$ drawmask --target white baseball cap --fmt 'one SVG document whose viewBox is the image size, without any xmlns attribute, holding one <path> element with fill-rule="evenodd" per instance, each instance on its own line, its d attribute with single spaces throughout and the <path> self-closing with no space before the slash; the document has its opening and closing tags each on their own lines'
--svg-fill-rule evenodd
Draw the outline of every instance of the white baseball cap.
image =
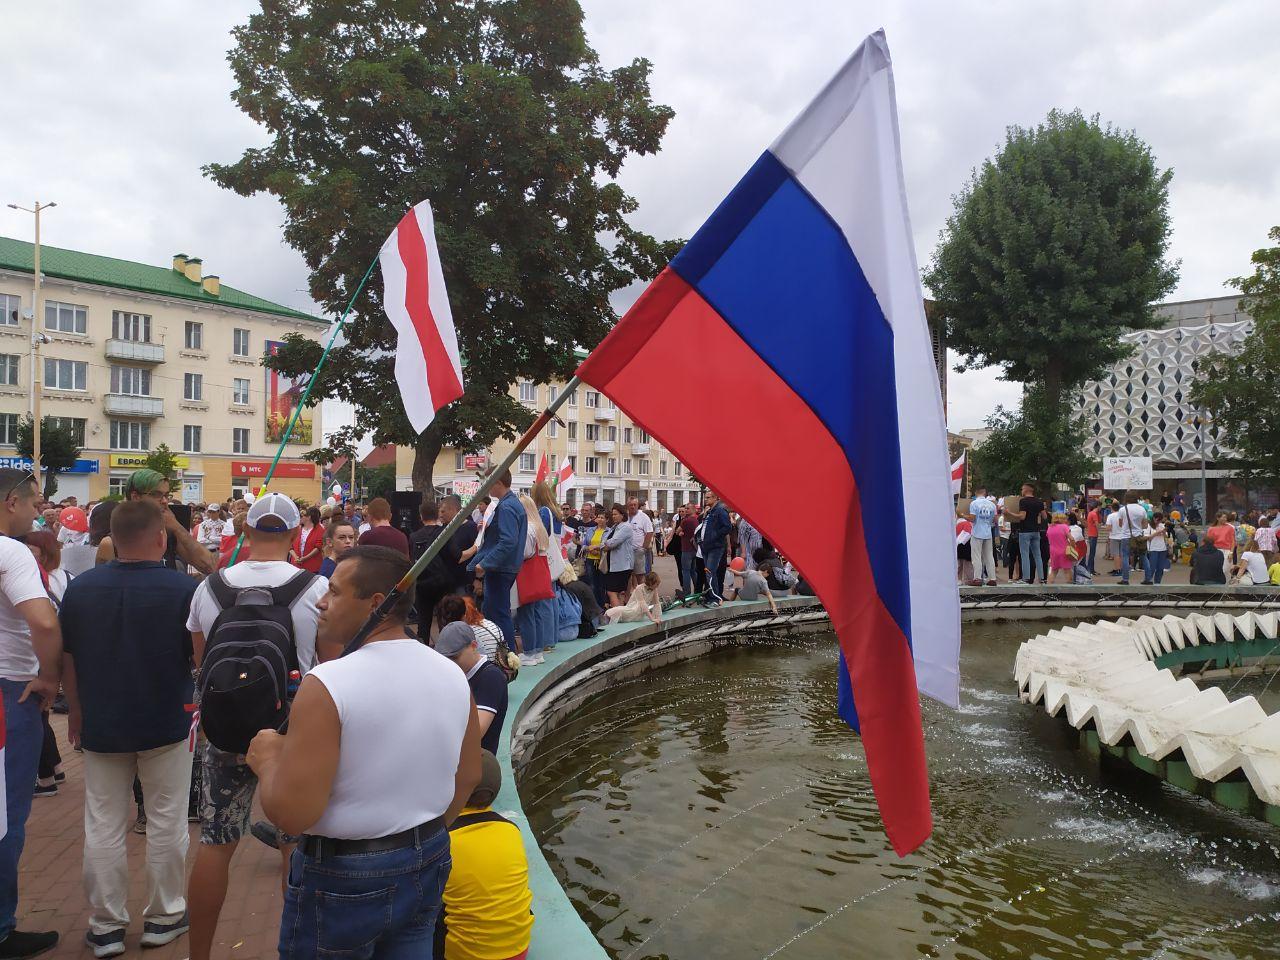
<svg viewBox="0 0 1280 960">
<path fill-rule="evenodd" d="M 248 511 L 245 520 L 247 526 L 265 532 L 283 532 L 300 527 L 300 512 L 292 499 L 282 493 L 270 492 L 258 497 Z"/>
</svg>

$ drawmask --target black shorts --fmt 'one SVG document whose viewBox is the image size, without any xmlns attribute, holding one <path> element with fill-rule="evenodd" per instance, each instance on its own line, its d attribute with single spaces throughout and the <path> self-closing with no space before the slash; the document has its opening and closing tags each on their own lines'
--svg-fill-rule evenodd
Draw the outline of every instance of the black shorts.
<svg viewBox="0 0 1280 960">
<path fill-rule="evenodd" d="M 616 593 L 623 593 L 627 590 L 632 572 L 627 570 L 613 572 L 606 572 L 604 575 L 604 582 L 606 591 Z"/>
</svg>

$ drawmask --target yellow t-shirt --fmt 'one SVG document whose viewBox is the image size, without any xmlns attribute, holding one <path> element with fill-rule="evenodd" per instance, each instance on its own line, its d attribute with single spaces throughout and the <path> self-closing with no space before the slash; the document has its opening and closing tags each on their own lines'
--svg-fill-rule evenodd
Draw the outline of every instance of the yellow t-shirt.
<svg viewBox="0 0 1280 960">
<path fill-rule="evenodd" d="M 587 542 L 586 554 L 586 558 L 597 563 L 602 559 L 602 550 L 601 545 L 607 531 L 603 528 L 594 528 Z"/>
<path fill-rule="evenodd" d="M 1278 562 L 1273 564 L 1269 569 L 1269 578 L 1272 585 L 1280 585 L 1280 562 Z"/>
<path fill-rule="evenodd" d="M 530 911 L 532 895 L 528 882 L 528 865 L 519 828 L 510 822 L 492 821 L 451 828 L 450 835 L 452 866 L 443 896 L 446 931 L 444 958 L 448 960 L 507 960 L 518 955 L 529 947 L 534 917 Z M 459 819 L 471 814 L 490 812 L 490 808 L 464 808 Z"/>
</svg>

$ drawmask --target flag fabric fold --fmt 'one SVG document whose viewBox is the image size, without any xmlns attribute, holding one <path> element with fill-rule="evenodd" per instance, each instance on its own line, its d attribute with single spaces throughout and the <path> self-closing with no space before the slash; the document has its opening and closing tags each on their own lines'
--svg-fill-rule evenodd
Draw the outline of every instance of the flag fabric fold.
<svg viewBox="0 0 1280 960">
<path fill-rule="evenodd" d="M 902 856 L 929 837 L 931 812 L 917 688 L 955 707 L 958 700 L 959 603 L 954 578 L 945 425 L 907 214 L 890 62 L 883 32 L 867 39 L 818 96 L 756 163 L 578 371 L 740 512 L 804 574 L 831 616 L 840 651 L 840 713 L 862 735 L 872 782 L 890 841 Z M 740 398 L 769 428 L 770 450 L 735 439 L 707 411 L 719 409 L 725 397 Z M 822 507 L 816 515 L 797 515 L 793 499 L 777 496 L 775 465 L 804 463 L 807 486 Z M 684 385 L 678 393 L 663 388 L 672 381 Z"/>
<path fill-rule="evenodd" d="M 551 471 L 550 470 L 547 454 L 543 452 L 535 477 L 535 484 L 543 482 L 547 479 Z"/>
<path fill-rule="evenodd" d="M 966 453 L 962 451 L 958 459 L 953 462 L 950 469 L 951 485 L 951 491 L 953 496 L 959 496 L 961 492 L 964 477 Z"/>
<path fill-rule="evenodd" d="M 415 431 L 421 433 L 432 422 L 440 408 L 463 395 L 463 381 L 457 339 L 435 238 L 433 213 L 429 201 L 424 200 L 406 213 L 378 253 L 384 281 L 383 306 L 398 335 L 394 371 L 406 414 Z"/>
</svg>

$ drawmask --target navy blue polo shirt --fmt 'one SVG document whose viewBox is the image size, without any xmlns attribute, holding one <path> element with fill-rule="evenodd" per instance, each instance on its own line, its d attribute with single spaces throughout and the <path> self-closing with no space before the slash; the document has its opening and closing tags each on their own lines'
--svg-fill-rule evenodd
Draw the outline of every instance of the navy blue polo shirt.
<svg viewBox="0 0 1280 960">
<path fill-rule="evenodd" d="M 197 582 L 159 562 L 111 562 L 79 575 L 68 583 L 61 605 L 60 618 L 65 650 L 74 660 L 82 718 L 82 743 L 85 750 L 106 753 L 138 752 L 172 744 L 187 738 L 192 718 L 186 707 L 193 699 L 191 636 L 185 626 Z"/>
</svg>

